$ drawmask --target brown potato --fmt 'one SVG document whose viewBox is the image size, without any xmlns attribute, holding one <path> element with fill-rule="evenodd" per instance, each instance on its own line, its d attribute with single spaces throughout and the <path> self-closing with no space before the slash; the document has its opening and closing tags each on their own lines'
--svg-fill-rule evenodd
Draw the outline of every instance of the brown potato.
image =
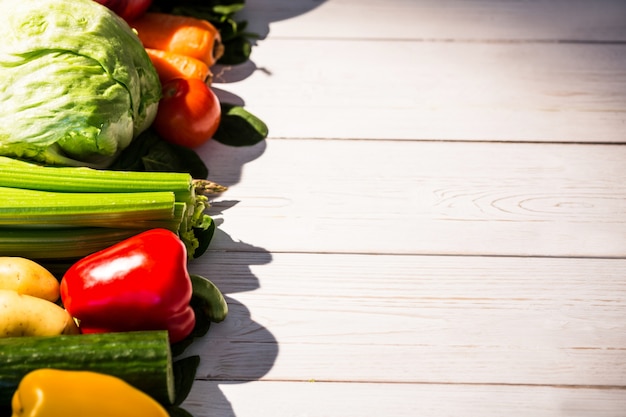
<svg viewBox="0 0 626 417">
<path fill-rule="evenodd" d="M 78 334 L 79 330 L 75 322 L 68 312 L 58 305 L 50 301 L 36 297 L 19 293 L 13 290 L 0 289 L 0 337 L 39 336 L 52 336 L 64 334 Z"/>
<path fill-rule="evenodd" d="M 49 301 L 56 302 L 59 297 L 59 281 L 48 270 L 39 264 L 29 259 L 18 257 L 0 257 L 0 289 L 14 290 L 20 294 L 25 294 L 44 299 Z"/>
</svg>

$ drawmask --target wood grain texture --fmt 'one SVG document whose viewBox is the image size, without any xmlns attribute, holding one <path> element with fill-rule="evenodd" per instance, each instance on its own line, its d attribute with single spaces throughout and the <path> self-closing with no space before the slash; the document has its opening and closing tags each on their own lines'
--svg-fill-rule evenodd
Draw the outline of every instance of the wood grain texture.
<svg viewBox="0 0 626 417">
<path fill-rule="evenodd" d="M 231 306 L 230 318 L 212 328 L 207 337 L 194 344 L 189 352 L 203 355 L 198 378 L 214 380 L 350 381 L 354 382 L 459 383 L 583 386 L 626 386 L 626 364 L 623 360 L 626 349 L 626 290 L 623 279 L 626 261 L 622 259 L 584 259 L 367 255 L 252 253 L 214 251 L 191 265 L 191 270 L 211 277 L 227 295 Z"/>
<path fill-rule="evenodd" d="M 252 149 L 230 148 L 214 142 L 199 150 L 214 172 L 211 178 L 219 183 L 232 186 L 227 193 L 213 201 L 215 216 L 221 222 L 220 231 L 214 243 L 216 249 L 238 250 L 240 241 L 250 244 L 250 250 L 313 252 L 333 252 L 542 256 L 583 256 L 618 257 L 626 255 L 626 188 L 622 179 L 626 176 L 626 148 L 620 146 L 422 142 L 273 140 Z"/>
<path fill-rule="evenodd" d="M 626 409 L 626 395 L 623 390 L 576 389 L 561 387 L 540 387 L 398 384 L 361 384 L 310 382 L 301 383 L 267 382 L 233 384 L 197 381 L 191 393 L 187 408 L 197 417 L 231 417 L 288 416 L 306 417 L 313 416 L 342 417 L 381 416 L 453 416 L 476 417 L 551 417 L 555 416 L 582 417 L 623 417 L 622 410 Z M 226 398 L 236 398 L 242 401 L 230 402 Z M 205 407 L 206 403 L 214 405 L 210 410 Z"/>
<path fill-rule="evenodd" d="M 336 138 L 428 140 L 550 141 L 555 142 L 625 142 L 623 132 L 626 107 L 626 44 L 592 44 L 464 43 L 399 41 L 319 40 L 295 40 L 271 38 L 258 43 L 251 62 L 239 67 L 216 69 L 215 86 L 222 100 L 241 104 L 245 100 L 246 107 L 269 124 L 271 138 Z"/>
<path fill-rule="evenodd" d="M 269 124 L 269 139 L 253 147 L 231 148 L 212 141 L 197 150 L 210 168 L 210 178 L 231 188 L 211 201 L 218 228 L 210 252 L 190 264 L 191 271 L 211 278 L 226 295 L 231 315 L 185 352 L 202 356 L 195 383 L 184 406 L 196 417 L 352 417 L 394 416 L 399 417 L 624 417 L 626 408 L 626 194 L 626 2 L 619 0 L 390 0 L 248 0 L 243 16 L 260 36 L 249 63 L 232 67 L 216 67 L 214 88 L 223 101 L 242 105 Z"/>
<path fill-rule="evenodd" d="M 506 0 L 398 0 L 383 2 L 375 0 L 248 0 L 242 17 L 248 19 L 251 30 L 264 36 L 270 33 L 272 38 L 356 39 L 367 40 L 394 39 L 398 40 L 459 41 L 581 41 L 606 42 L 626 40 L 626 4 L 620 0 L 596 0 L 592 4 L 584 0 L 530 0 L 524 1 Z"/>
</svg>

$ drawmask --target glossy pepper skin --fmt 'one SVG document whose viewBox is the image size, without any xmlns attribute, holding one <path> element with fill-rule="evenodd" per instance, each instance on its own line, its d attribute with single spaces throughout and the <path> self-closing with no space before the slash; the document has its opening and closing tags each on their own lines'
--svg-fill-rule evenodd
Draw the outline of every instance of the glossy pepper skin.
<svg viewBox="0 0 626 417">
<path fill-rule="evenodd" d="M 74 371 L 42 368 L 31 372 L 24 376 L 12 398 L 12 417 L 139 417 L 169 417 L 168 413 L 156 400 L 122 380 L 114 376 L 88 371 Z"/>
<path fill-rule="evenodd" d="M 163 229 L 153 229 L 134 236 L 110 247 L 90 255 L 78 261 L 68 269 L 61 280 L 60 291 L 63 304 L 69 313 L 79 321 L 82 333 L 120 332 L 138 330 L 168 330 L 171 343 L 178 342 L 190 334 L 195 324 L 195 315 L 191 306 L 192 286 L 187 267 L 187 252 L 184 244 L 173 232 Z"/>
</svg>

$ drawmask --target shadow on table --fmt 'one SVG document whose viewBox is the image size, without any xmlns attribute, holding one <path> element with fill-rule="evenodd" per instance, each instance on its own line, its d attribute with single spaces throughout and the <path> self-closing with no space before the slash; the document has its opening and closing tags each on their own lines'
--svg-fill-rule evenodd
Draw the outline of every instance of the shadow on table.
<svg viewBox="0 0 626 417">
<path fill-rule="evenodd" d="M 265 39 L 270 32 L 270 24 L 286 20 L 303 15 L 315 9 L 327 1 L 325 0 L 247 0 L 244 9 L 237 15 L 237 19 L 248 21 L 247 31 L 258 35 L 259 39 Z"/>
<path fill-rule="evenodd" d="M 264 68 L 259 68 L 255 65 L 254 58 L 254 49 L 258 42 L 266 39 L 270 32 L 270 28 L 271 24 L 300 16 L 313 10 L 323 4 L 327 0 L 248 0 L 243 10 L 236 15 L 236 21 L 246 20 L 248 24 L 246 28 L 247 32 L 255 34 L 257 38 L 253 43 L 251 58 L 245 63 L 233 66 L 225 66 L 217 65 L 212 68 L 215 83 L 228 83 L 240 81 L 248 77 L 256 71 L 268 71 Z M 239 105 L 243 105 L 243 103 L 238 103 L 226 100 L 226 102 Z"/>
<path fill-rule="evenodd" d="M 235 206 L 239 201 L 229 200 L 227 192 L 212 202 L 211 216 L 224 216 L 216 219 L 217 227 L 213 248 L 205 255 L 206 261 L 201 262 L 208 270 L 204 271 L 224 294 L 229 304 L 229 317 L 222 323 L 212 326 L 207 337 L 195 346 L 195 350 L 201 350 L 202 360 L 197 377 L 200 386 L 193 388 L 190 396 L 183 406 L 198 417 L 209 416 L 236 417 L 233 407 L 220 388 L 224 385 L 239 384 L 261 379 L 272 369 L 279 352 L 279 343 L 269 330 L 253 320 L 250 312 L 246 306 L 231 297 L 232 294 L 253 291 L 261 287 L 259 280 L 252 271 L 251 266 L 272 263 L 272 254 L 266 250 L 248 243 L 237 241 L 220 229 L 221 222 L 228 223 L 228 210 Z M 207 164 L 210 172 L 209 179 L 226 186 L 232 186 L 240 182 L 244 165 L 260 157 L 267 150 L 265 142 L 250 147 L 234 148 L 210 141 L 197 152 Z M 260 41 L 269 35 L 271 23 L 296 17 L 313 10 L 326 0 L 248 0 L 237 20 L 248 20 L 248 31 L 257 34 Z M 258 70 L 265 71 L 254 64 L 254 45 L 251 57 L 246 63 L 234 66 L 217 66 L 213 68 L 215 84 L 225 83 L 225 86 L 211 86 L 222 102 L 245 106 L 244 99 L 228 91 L 227 83 L 243 80 Z"/>
<path fill-rule="evenodd" d="M 206 337 L 195 342 L 189 349 L 189 354 L 200 354 L 201 360 L 193 389 L 183 407 L 195 417 L 211 416 L 228 417 L 236 416 L 231 404 L 220 388 L 220 386 L 245 383 L 260 379 L 271 370 L 278 355 L 279 345 L 273 334 L 266 328 L 253 320 L 249 309 L 242 303 L 231 297 L 232 294 L 253 291 L 260 287 L 259 279 L 253 274 L 251 266 L 269 264 L 272 260 L 272 255 L 267 251 L 242 242 L 236 242 L 218 227 L 215 238 L 217 245 L 235 248 L 224 251 L 216 250 L 206 253 L 202 265 L 203 270 L 196 272 L 205 274 L 222 290 L 229 306 L 229 314 L 224 322 L 212 325 Z M 193 272 L 196 268 L 192 262 L 189 269 Z"/>
<path fill-rule="evenodd" d="M 195 341 L 184 354 L 199 354 L 201 359 L 192 391 L 182 407 L 196 417 L 214 416 L 225 417 L 236 417 L 233 408 L 220 387 L 225 385 L 240 384 L 260 379 L 271 370 L 278 355 L 279 345 L 271 331 L 253 320 L 251 312 L 234 294 L 252 292 L 260 288 L 261 283 L 253 271 L 254 266 L 272 263 L 272 254 L 265 249 L 232 237 L 223 230 L 229 221 L 229 211 L 234 210 L 239 201 L 230 197 L 227 191 L 211 199 L 211 207 L 208 212 L 216 222 L 216 231 L 208 251 L 200 258 L 189 263 L 190 272 L 205 276 L 215 283 L 225 296 L 229 307 L 229 314 L 224 322 L 212 325 L 207 335 Z M 209 167 L 209 179 L 229 187 L 235 186 L 241 181 L 244 166 L 261 157 L 266 150 L 268 144 L 264 141 L 253 146 L 239 147 L 228 146 L 215 141 L 210 141 L 196 151 Z"/>
</svg>

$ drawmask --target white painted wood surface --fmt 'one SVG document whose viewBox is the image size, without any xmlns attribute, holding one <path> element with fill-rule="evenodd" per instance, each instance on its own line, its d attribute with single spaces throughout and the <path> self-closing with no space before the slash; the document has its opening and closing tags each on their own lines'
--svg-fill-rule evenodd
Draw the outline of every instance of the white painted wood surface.
<svg viewBox="0 0 626 417">
<path fill-rule="evenodd" d="M 255 147 L 233 148 L 212 142 L 199 150 L 211 170 L 210 178 L 231 188 L 213 201 L 212 213 L 220 226 L 209 253 L 192 263 L 190 269 L 213 279 L 228 297 L 231 314 L 186 352 L 202 355 L 196 383 L 184 407 L 196 417 L 397 416 L 626 417 L 626 56 L 626 1 L 501 0 L 248 0 L 245 13 L 251 29 L 261 34 L 248 65 L 216 69 L 218 94 L 226 101 L 244 104 L 268 123 L 271 137 Z"/>
<path fill-rule="evenodd" d="M 609 42 L 626 40 L 626 3 L 618 0 L 595 0 L 592 5 L 586 0 L 396 0 L 385 2 L 374 0 L 249 0 L 242 16 L 248 20 L 250 29 L 263 37 L 296 39 L 301 38 L 371 40 L 389 39 L 417 41 L 487 41 L 491 42 L 532 41 Z"/>
<path fill-rule="evenodd" d="M 273 138 L 315 138 L 432 140 L 544 141 L 549 142 L 622 142 L 626 102 L 626 42 L 617 44 L 551 43 L 433 42 L 393 40 L 358 41 L 354 40 L 270 39 L 261 42 L 254 53 L 254 63 L 217 76 L 218 81 L 245 78 L 243 82 L 225 83 L 222 89 L 241 98 L 250 110 L 262 117 L 271 126 Z"/>
<path fill-rule="evenodd" d="M 626 256 L 626 182 L 626 147 L 619 145 L 572 145 L 499 143 L 308 140 L 270 140 L 258 149 L 233 149 L 214 143 L 203 150 L 217 182 L 234 185 L 232 189 L 214 202 L 216 216 L 228 237 L 219 235 L 213 246 L 219 250 L 236 250 L 244 242 L 271 252 L 276 251 L 363 253 L 572 256 Z M 241 166 L 233 158 L 249 153 L 259 156 Z"/>
</svg>

